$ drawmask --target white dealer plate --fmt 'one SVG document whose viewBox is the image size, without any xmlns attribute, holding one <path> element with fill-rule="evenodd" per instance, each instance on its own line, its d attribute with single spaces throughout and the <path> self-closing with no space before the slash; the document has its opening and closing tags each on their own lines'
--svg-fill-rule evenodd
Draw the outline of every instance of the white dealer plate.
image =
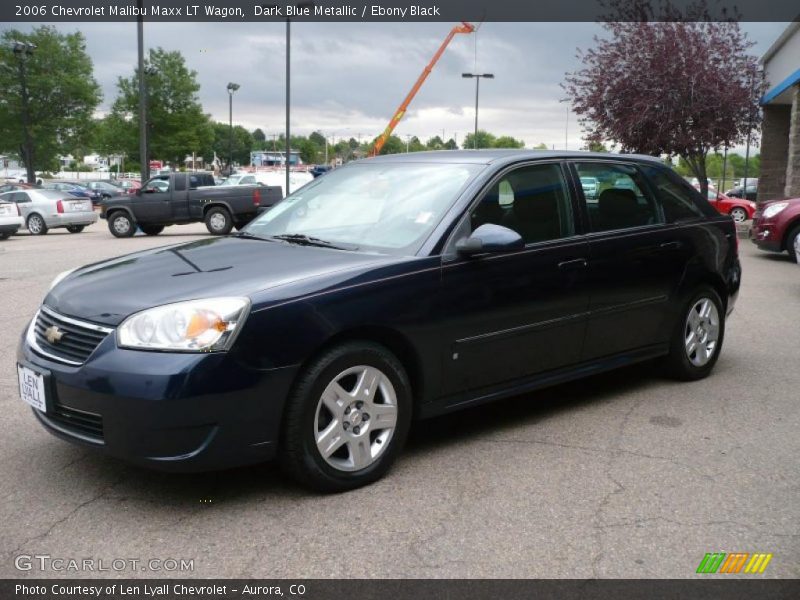
<svg viewBox="0 0 800 600">
<path fill-rule="evenodd" d="M 45 392 L 44 376 L 22 365 L 17 365 L 18 370 L 19 388 L 21 398 L 31 406 L 43 412 L 46 412 Z"/>
</svg>

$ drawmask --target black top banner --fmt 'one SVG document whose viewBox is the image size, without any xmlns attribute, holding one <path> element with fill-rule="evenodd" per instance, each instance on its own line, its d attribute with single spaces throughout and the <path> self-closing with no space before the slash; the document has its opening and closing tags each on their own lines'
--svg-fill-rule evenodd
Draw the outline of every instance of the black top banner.
<svg viewBox="0 0 800 600">
<path fill-rule="evenodd" d="M 192 0 L 3 0 L 0 4 L 0 22 L 49 22 L 134 21 L 141 18 L 146 21 L 179 22 L 258 22 L 290 20 L 326 22 L 433 21 L 557 22 L 592 22 L 606 20 L 614 13 L 614 0 L 298 0 L 288 2 L 279 0 L 219 0 L 215 2 Z M 620 0 L 619 4 L 625 7 L 625 17 L 612 20 L 704 20 L 719 21 L 734 18 L 741 21 L 800 21 L 800 4 L 794 0 Z M 696 13 L 697 4 L 705 4 L 705 12 Z"/>
</svg>

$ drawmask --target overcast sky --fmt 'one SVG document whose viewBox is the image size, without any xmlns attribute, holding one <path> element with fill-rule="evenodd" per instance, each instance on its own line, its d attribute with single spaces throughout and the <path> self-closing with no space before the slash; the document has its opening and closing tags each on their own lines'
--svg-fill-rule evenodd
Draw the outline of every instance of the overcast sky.
<svg viewBox="0 0 800 600">
<path fill-rule="evenodd" d="M 480 129 L 523 139 L 528 147 L 543 142 L 560 150 L 565 144 L 565 124 L 570 150 L 582 147 L 581 132 L 574 114 L 568 115 L 560 86 L 566 72 L 577 68 L 576 48 L 588 48 L 603 30 L 594 23 L 484 23 L 477 34 L 456 36 L 395 131 L 404 139 L 408 133 L 425 140 L 434 135 L 457 136 L 459 144 L 474 127 L 474 80 L 461 79 L 461 72 L 474 70 L 477 44 L 477 71 L 495 73 L 495 79 L 481 81 Z M 378 135 L 452 26 L 446 23 L 292 23 L 292 131 L 302 135 L 318 130 L 335 139 L 361 136 L 362 141 Z M 284 131 L 285 31 L 284 23 L 145 23 L 145 46 L 181 51 L 191 69 L 197 71 L 202 106 L 215 119 L 228 122 L 227 82 L 232 81 L 242 85 L 234 98 L 234 121 L 252 130 L 259 126 L 268 136 Z M 117 76 L 131 76 L 136 62 L 136 23 L 57 24 L 62 31 L 82 30 L 104 96 L 100 111 L 107 111 L 116 96 Z M 788 24 L 782 23 L 745 23 L 741 25 L 756 44 L 752 51 L 760 57 Z"/>
</svg>

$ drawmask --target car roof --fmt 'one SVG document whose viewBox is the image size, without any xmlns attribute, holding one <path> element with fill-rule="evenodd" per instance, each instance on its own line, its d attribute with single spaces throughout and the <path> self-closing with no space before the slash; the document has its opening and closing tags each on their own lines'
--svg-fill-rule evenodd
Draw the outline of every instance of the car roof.
<svg viewBox="0 0 800 600">
<path fill-rule="evenodd" d="M 660 158 L 646 155 L 630 154 L 599 153 L 595 152 L 542 150 L 510 149 L 481 149 L 477 150 L 452 150 L 391 154 L 365 159 L 358 162 L 413 163 L 425 162 L 432 163 L 504 164 L 527 160 L 562 159 L 603 159 L 607 160 L 622 159 L 664 165 Z"/>
</svg>

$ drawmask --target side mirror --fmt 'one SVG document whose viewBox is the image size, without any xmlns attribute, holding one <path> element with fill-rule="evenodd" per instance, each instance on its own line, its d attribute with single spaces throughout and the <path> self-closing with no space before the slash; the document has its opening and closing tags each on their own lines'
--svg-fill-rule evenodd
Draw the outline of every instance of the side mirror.
<svg viewBox="0 0 800 600">
<path fill-rule="evenodd" d="M 525 245 L 521 236 L 516 232 L 506 227 L 494 224 L 484 224 L 477 228 L 469 237 L 459 240 L 456 244 L 456 249 L 459 254 L 469 257 L 482 254 L 512 252 L 523 249 Z"/>
</svg>

